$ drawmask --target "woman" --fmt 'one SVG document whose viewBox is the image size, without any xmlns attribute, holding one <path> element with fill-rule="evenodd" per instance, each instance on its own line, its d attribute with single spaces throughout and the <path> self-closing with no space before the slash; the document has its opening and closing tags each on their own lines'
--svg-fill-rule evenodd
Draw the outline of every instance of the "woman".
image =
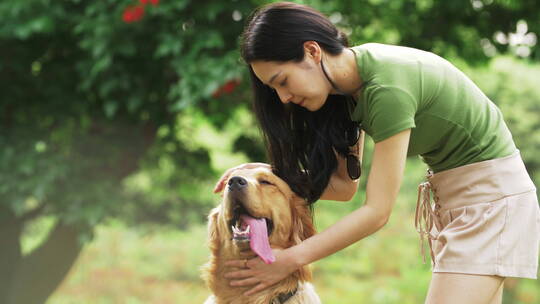
<svg viewBox="0 0 540 304">
<path fill-rule="evenodd" d="M 357 140 L 355 126 L 359 125 L 375 142 L 372 163 L 367 185 L 365 204 L 327 229 L 296 246 L 275 253 L 276 262 L 267 265 L 258 258 L 247 261 L 230 261 L 227 265 L 240 268 L 227 274 L 232 286 L 254 286 L 246 294 L 253 294 L 275 283 L 299 267 L 328 256 L 379 230 L 388 220 L 401 184 L 407 155 L 421 155 L 430 169 L 426 182 L 419 186 L 416 224 L 422 238 L 428 238 L 434 271 L 425 303 L 501 303 L 504 277 L 536 278 L 540 229 L 540 218 L 535 186 L 530 179 L 499 110 L 467 77 L 445 60 L 431 53 L 409 48 L 371 43 L 349 48 L 346 36 L 337 30 L 327 18 L 312 8 L 294 3 L 275 3 L 260 8 L 253 15 L 243 34 L 242 57 L 249 65 L 254 91 L 254 109 L 264 135 L 272 166 L 276 173 L 290 184 L 292 189 L 311 203 L 319 199 L 349 201 L 357 190 L 359 176 L 357 158 L 361 159 L 363 140 Z M 228 170 L 216 186 L 215 192 L 221 191 L 228 176 Z M 267 164 L 251 163 L 240 167 L 264 166 Z M 434 194 L 434 203 L 430 204 L 430 193 Z"/>
</svg>

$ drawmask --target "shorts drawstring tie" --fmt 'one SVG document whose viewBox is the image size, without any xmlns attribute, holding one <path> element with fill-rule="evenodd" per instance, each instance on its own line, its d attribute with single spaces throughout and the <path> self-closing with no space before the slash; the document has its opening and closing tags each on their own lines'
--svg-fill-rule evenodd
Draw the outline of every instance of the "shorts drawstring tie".
<svg viewBox="0 0 540 304">
<path fill-rule="evenodd" d="M 420 236 L 420 248 L 424 263 L 426 262 L 424 246 L 424 238 L 428 239 L 428 243 L 430 250 L 431 259 L 434 265 L 435 263 L 435 258 L 432 246 L 432 241 L 438 239 L 438 233 L 432 233 L 433 227 L 435 225 L 438 231 L 441 231 L 441 225 L 439 219 L 438 220 L 440 206 L 438 203 L 438 198 L 435 194 L 433 187 L 429 180 L 429 178 L 433 176 L 433 172 L 430 169 L 426 175 L 427 181 L 418 185 L 418 195 L 415 213 L 415 227 Z M 435 204 L 431 205 L 431 192 L 433 192 Z"/>
</svg>

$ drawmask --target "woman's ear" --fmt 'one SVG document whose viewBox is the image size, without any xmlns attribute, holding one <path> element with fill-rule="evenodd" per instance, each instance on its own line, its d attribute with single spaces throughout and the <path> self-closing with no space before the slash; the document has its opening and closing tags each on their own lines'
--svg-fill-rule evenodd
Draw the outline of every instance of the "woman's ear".
<svg viewBox="0 0 540 304">
<path fill-rule="evenodd" d="M 318 43 L 315 41 L 307 41 L 303 43 L 304 51 L 304 58 L 311 58 L 317 65 L 321 61 L 322 55 L 322 50 Z"/>
</svg>

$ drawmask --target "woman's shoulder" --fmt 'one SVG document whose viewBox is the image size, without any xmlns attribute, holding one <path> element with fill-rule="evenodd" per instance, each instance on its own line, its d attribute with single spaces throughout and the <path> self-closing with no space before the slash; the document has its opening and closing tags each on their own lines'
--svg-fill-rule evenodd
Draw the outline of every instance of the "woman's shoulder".
<svg viewBox="0 0 540 304">
<path fill-rule="evenodd" d="M 360 56 L 363 61 L 371 61 L 383 63 L 391 63 L 395 64 L 404 63 L 402 64 L 423 62 L 428 63 L 439 63 L 446 60 L 431 52 L 411 47 L 405 46 L 387 44 L 371 42 L 354 46 L 351 48 L 356 54 Z"/>
</svg>

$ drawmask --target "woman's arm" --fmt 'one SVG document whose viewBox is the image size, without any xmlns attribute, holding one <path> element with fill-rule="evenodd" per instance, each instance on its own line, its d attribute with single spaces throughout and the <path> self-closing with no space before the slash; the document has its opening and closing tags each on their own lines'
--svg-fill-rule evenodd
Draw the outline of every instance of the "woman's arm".
<svg viewBox="0 0 540 304">
<path fill-rule="evenodd" d="M 304 241 L 290 250 L 290 255 L 296 257 L 297 266 L 305 265 L 334 253 L 375 232 L 385 225 L 389 218 L 400 187 L 404 171 L 410 134 L 410 128 L 376 144 L 374 148 L 374 153 L 366 191 L 366 203 L 360 208 L 346 216 L 324 231 Z"/>
<path fill-rule="evenodd" d="M 374 154 L 370 172 L 368 179 L 366 201 L 364 205 L 320 233 L 315 235 L 295 246 L 276 253 L 276 262 L 268 265 L 258 259 L 253 259 L 248 262 L 249 269 L 228 273 L 225 277 L 236 280 L 230 282 L 234 286 L 246 286 L 257 285 L 245 294 L 248 295 L 254 294 L 276 283 L 301 266 L 308 264 L 332 254 L 379 230 L 388 220 L 399 190 L 403 175 L 410 134 L 410 128 L 376 144 L 374 148 Z M 228 266 L 242 267 L 243 261 L 229 261 Z"/>
<path fill-rule="evenodd" d="M 350 201 L 354 196 L 357 190 L 359 179 L 352 181 L 347 172 L 347 165 L 346 158 L 341 157 L 337 152 L 336 157 L 338 162 L 338 166 L 336 171 L 332 175 L 326 188 L 321 196 L 320 200 Z M 358 142 L 351 150 L 360 160 L 362 160 L 364 144 L 364 132 L 361 130 Z"/>
</svg>

